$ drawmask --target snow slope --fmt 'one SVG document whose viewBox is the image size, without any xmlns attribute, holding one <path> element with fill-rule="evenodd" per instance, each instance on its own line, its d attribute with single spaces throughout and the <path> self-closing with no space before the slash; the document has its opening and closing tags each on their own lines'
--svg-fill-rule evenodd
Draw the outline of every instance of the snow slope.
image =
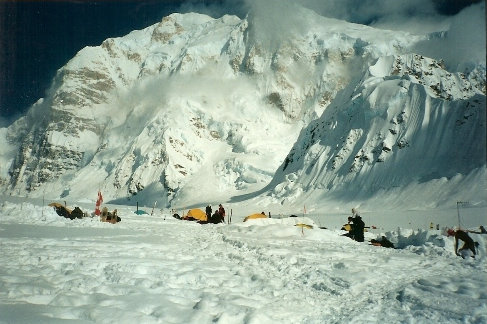
<svg viewBox="0 0 487 324">
<path fill-rule="evenodd" d="M 439 62 L 419 55 L 410 54 L 399 56 L 380 57 L 356 83 L 352 83 L 334 99 L 321 117 L 305 128 L 268 187 L 274 200 L 302 201 L 308 199 L 307 194 L 316 195 L 311 201 L 325 199 L 333 201 L 363 201 L 373 197 L 380 206 L 386 195 L 398 196 L 397 202 L 391 206 L 410 206 L 412 202 L 418 206 L 438 207 L 452 204 L 456 201 L 468 200 L 475 204 L 485 204 L 486 188 L 485 160 L 486 154 L 486 133 L 485 95 L 460 73 L 452 73 L 445 71 Z"/>
<path fill-rule="evenodd" d="M 57 216 L 51 208 L 20 202 L 3 202 L 0 209 L 0 323 L 54 323 L 72 321 L 83 323 L 362 323 L 385 321 L 389 323 L 484 323 L 487 319 L 486 235 L 470 234 L 480 245 L 478 258 L 461 259 L 453 254 L 453 240 L 436 230 L 412 226 L 388 231 L 374 230 L 366 233 L 366 241 L 385 234 L 399 249 L 387 249 L 353 241 L 341 235 L 338 225 L 347 218 L 344 214 L 337 222 L 321 221 L 330 229 L 320 229 L 313 217 L 266 219 L 241 222 L 247 211 L 236 205 L 232 224 L 204 225 L 174 219 L 165 211 L 156 209 L 154 215 L 135 215 L 133 207 L 117 206 L 123 221 L 114 225 L 100 222 L 95 218 L 70 220 Z M 456 210 L 449 210 L 442 215 L 443 227 L 456 224 Z M 466 227 L 477 229 L 479 224 L 486 224 L 485 218 L 464 218 Z M 314 225 L 313 229 L 296 228 L 295 223 Z M 381 225 L 394 227 L 394 221 L 387 217 Z M 428 218 L 428 214 L 422 213 L 417 218 Z"/>
</svg>

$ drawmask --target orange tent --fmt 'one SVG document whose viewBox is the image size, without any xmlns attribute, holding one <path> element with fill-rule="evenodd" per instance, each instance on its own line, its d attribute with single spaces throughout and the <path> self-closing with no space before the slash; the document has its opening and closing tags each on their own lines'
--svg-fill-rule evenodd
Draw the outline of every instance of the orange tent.
<svg viewBox="0 0 487 324">
<path fill-rule="evenodd" d="M 192 219 L 200 221 L 207 221 L 207 217 L 204 211 L 200 209 L 192 209 L 188 211 L 188 212 L 184 217 L 183 219 L 190 220 Z"/>
<path fill-rule="evenodd" d="M 248 221 L 246 220 L 261 218 L 267 218 L 267 215 L 261 213 L 257 213 L 255 214 L 250 215 L 246 217 L 245 216 L 244 222 Z"/>
</svg>

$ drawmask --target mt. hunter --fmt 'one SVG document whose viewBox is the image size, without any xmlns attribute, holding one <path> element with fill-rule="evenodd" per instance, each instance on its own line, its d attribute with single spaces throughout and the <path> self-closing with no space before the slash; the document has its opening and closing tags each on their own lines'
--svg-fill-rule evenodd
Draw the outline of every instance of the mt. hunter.
<svg viewBox="0 0 487 324">
<path fill-rule="evenodd" d="M 0 132 L 4 144 L 0 150 L 0 188 L 8 194 L 54 199 L 95 201 L 98 189 L 102 191 L 106 202 L 123 203 L 135 200 L 164 207 L 202 206 L 211 203 L 242 203 L 250 199 L 258 205 L 295 205 L 310 201 L 317 203 L 387 201 L 399 206 L 423 205 L 435 208 L 459 199 L 486 204 L 486 91 L 485 64 L 471 65 L 460 73 L 448 71 L 444 63 L 414 52 L 414 45 L 443 34 L 416 35 L 404 32 L 383 30 L 323 17 L 303 9 L 301 28 L 276 34 L 261 29 L 251 15 L 243 19 L 231 15 L 217 19 L 194 13 L 169 15 L 157 24 L 119 38 L 107 39 L 100 46 L 84 48 L 58 71 L 46 96 L 31 107 L 27 114 Z"/>
</svg>

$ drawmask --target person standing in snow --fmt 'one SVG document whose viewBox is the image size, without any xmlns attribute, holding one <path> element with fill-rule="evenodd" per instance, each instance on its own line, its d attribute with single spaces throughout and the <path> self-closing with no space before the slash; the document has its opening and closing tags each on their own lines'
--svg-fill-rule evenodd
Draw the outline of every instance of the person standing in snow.
<svg viewBox="0 0 487 324">
<path fill-rule="evenodd" d="M 454 236 L 455 238 L 455 243 L 454 247 L 455 253 L 458 256 L 462 256 L 463 259 L 465 257 L 461 254 L 459 252 L 463 251 L 468 249 L 473 253 L 472 258 L 475 258 L 476 253 L 475 248 L 478 243 L 473 241 L 473 239 L 469 236 L 467 232 L 461 230 L 457 230 L 449 229 L 447 232 L 448 236 Z M 462 247 L 458 250 L 458 240 L 462 240 L 464 243 Z"/>
<path fill-rule="evenodd" d="M 207 221 L 207 222 L 211 222 L 211 219 L 212 209 L 210 205 L 207 205 L 206 208 L 205 213 L 206 211 Z"/>
<path fill-rule="evenodd" d="M 357 215 L 357 216 L 353 218 L 353 227 L 352 225 L 353 234 L 352 234 L 354 239 L 358 242 L 364 242 L 364 234 L 365 224 L 362 219 L 361 216 Z"/>
<path fill-rule="evenodd" d="M 365 224 L 357 210 L 354 208 L 352 208 L 352 216 L 348 218 L 348 221 L 351 227 L 350 233 L 350 237 L 358 242 L 364 242 L 364 232 Z"/>
<path fill-rule="evenodd" d="M 221 221 L 224 222 L 225 216 L 225 210 L 222 205 L 223 204 L 219 204 L 219 211 L 218 209 L 221 219 Z"/>
</svg>

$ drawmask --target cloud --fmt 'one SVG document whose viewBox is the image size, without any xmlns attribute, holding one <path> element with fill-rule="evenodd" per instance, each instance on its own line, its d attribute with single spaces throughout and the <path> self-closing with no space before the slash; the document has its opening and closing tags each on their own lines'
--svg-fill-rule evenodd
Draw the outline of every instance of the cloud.
<svg viewBox="0 0 487 324">
<path fill-rule="evenodd" d="M 438 59 L 443 59 L 448 69 L 452 71 L 462 71 L 470 65 L 481 63 L 485 64 L 486 60 L 486 33 L 485 29 L 486 25 L 485 16 L 485 2 L 467 7 L 455 16 L 449 19 L 449 27 L 444 35 L 444 37 L 421 42 L 414 47 L 415 51 L 420 54 Z"/>
<path fill-rule="evenodd" d="M 305 33 L 310 22 L 306 20 L 307 15 L 303 14 L 303 8 L 309 9 L 321 16 L 343 20 L 354 23 L 362 24 L 384 29 L 399 30 L 420 34 L 428 34 L 436 32 L 445 32 L 443 38 L 434 38 L 416 45 L 413 49 L 423 55 L 444 60 L 450 70 L 459 70 L 466 64 L 472 63 L 485 62 L 485 2 L 480 0 L 357 0 L 228 0 L 212 1 L 188 0 L 180 7 L 183 12 L 192 10 L 208 14 L 214 17 L 218 17 L 226 13 L 235 14 L 242 18 L 248 17 L 252 35 L 254 40 L 272 48 L 276 49 L 295 33 Z"/>
<path fill-rule="evenodd" d="M 432 1 L 424 0 L 410 0 L 406 1 L 400 0 L 346 0 L 336 1 L 330 0 L 326 1 L 316 0 L 300 0 L 302 5 L 315 11 L 322 16 L 340 19 L 355 23 L 364 24 L 368 25 L 376 21 L 389 17 L 421 16 L 426 15 L 435 14 L 436 11 Z"/>
<path fill-rule="evenodd" d="M 234 14 L 242 18 L 248 16 L 258 41 L 277 43 L 281 42 L 294 33 L 305 30 L 307 23 L 305 16 L 302 12 L 303 7 L 311 10 L 324 17 L 334 18 L 360 24 L 369 25 L 378 28 L 407 31 L 415 33 L 429 33 L 448 29 L 447 18 L 457 13 L 462 9 L 469 6 L 473 3 L 483 3 L 482 0 L 391 0 L 268 0 L 221 0 L 217 1 L 187 0 L 180 7 L 181 12 L 188 12 L 193 11 L 207 14 L 215 18 L 220 17 L 225 14 Z"/>
<path fill-rule="evenodd" d="M 203 0 L 188 0 L 181 3 L 180 12 L 199 12 L 218 18 L 225 14 L 233 14 L 243 18 L 249 13 L 256 23 L 265 28 L 269 28 L 271 33 L 279 27 L 284 34 L 288 29 L 293 29 L 307 23 L 303 19 L 299 8 L 303 7 L 314 11 L 321 16 L 343 20 L 354 23 L 369 25 L 376 27 L 388 29 L 427 33 L 440 30 L 445 30 L 445 19 L 456 14 L 470 5 L 484 3 L 483 0 L 389 0 L 268 0 L 219 0 L 215 1 Z"/>
<path fill-rule="evenodd" d="M 162 110 L 169 109 L 176 109 L 181 102 L 203 102 L 207 107 L 233 106 L 227 102 L 235 100 L 239 101 L 246 96 L 252 97 L 256 93 L 255 84 L 244 77 L 235 78 L 230 68 L 226 62 L 222 63 L 209 63 L 192 73 L 178 74 L 169 76 L 159 75 L 142 80 L 127 91 L 118 93 L 118 99 L 112 108 L 117 110 L 116 114 L 111 110 L 103 117 L 113 125 L 118 126 L 126 122 L 126 117 L 131 119 L 132 130 L 136 131 Z M 178 103 L 175 107 L 174 101 Z"/>
<path fill-rule="evenodd" d="M 256 41 L 272 49 L 276 49 L 284 43 L 295 34 L 302 34 L 307 31 L 309 22 L 306 19 L 307 16 L 302 12 L 303 7 L 299 6 L 296 1 L 284 0 L 268 0 L 264 1 L 258 0 L 248 0 L 247 3 L 251 9 L 249 12 L 249 18 L 252 33 Z"/>
<path fill-rule="evenodd" d="M 252 40 L 274 49 L 278 48 L 283 42 L 295 33 L 304 32 L 306 29 L 307 22 L 300 13 L 303 8 L 301 1 L 289 0 L 227 0 L 213 1 L 187 0 L 180 6 L 179 10 L 184 13 L 189 12 L 196 12 L 209 15 L 214 18 L 218 18 L 226 14 L 231 14 L 236 15 L 241 18 L 247 18 L 250 22 L 250 32 L 252 36 Z"/>
<path fill-rule="evenodd" d="M 214 18 L 218 18 L 226 14 L 235 15 L 239 16 L 240 18 L 244 18 L 250 9 L 246 1 L 242 0 L 220 0 L 216 1 L 196 0 L 187 0 L 181 4 L 179 9 L 181 13 L 196 12 L 203 14 L 206 14 Z"/>
<path fill-rule="evenodd" d="M 295 8 L 301 6 L 310 9 L 323 16 L 345 20 L 356 23 L 365 24 L 369 24 L 388 16 L 422 16 L 436 14 L 440 11 L 436 4 L 439 0 L 339 0 L 265 0 L 221 0 L 217 1 L 195 0 L 187 0 L 182 3 L 180 7 L 181 12 L 188 12 L 193 11 L 208 14 L 213 17 L 217 18 L 225 14 L 235 14 L 242 18 L 246 16 L 250 11 L 263 17 L 270 15 L 273 19 L 273 13 L 282 13 L 279 17 L 283 24 L 295 16 L 299 15 L 299 11 L 287 11 L 291 8 Z M 449 8 L 448 3 L 454 3 L 459 1 L 453 0 L 441 0 L 441 8 Z"/>
</svg>

